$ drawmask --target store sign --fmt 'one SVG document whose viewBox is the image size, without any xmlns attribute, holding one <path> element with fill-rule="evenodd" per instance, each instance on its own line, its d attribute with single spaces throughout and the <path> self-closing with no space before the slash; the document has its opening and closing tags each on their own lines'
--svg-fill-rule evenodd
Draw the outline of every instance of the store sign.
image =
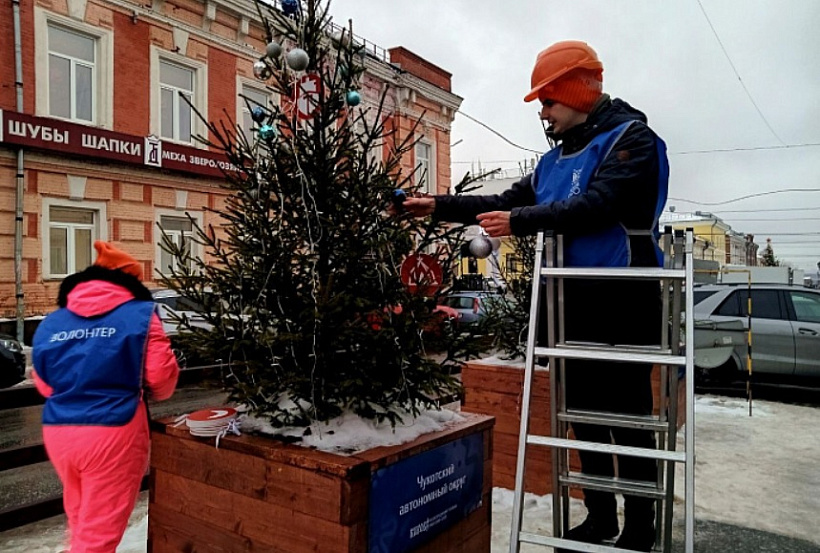
<svg viewBox="0 0 820 553">
<path fill-rule="evenodd" d="M 370 493 L 368 553 L 404 553 L 415 549 L 421 544 L 433 538 L 481 506 L 481 493 L 483 484 L 484 460 L 483 433 L 470 435 L 380 469 L 372 476 Z"/>
<path fill-rule="evenodd" d="M 59 120 L 0 110 L 0 143 L 42 150 L 66 153 L 98 160 L 108 160 L 216 177 L 222 177 L 225 171 L 231 171 L 236 169 L 222 154 L 164 141 L 154 136 L 139 137 Z"/>
</svg>

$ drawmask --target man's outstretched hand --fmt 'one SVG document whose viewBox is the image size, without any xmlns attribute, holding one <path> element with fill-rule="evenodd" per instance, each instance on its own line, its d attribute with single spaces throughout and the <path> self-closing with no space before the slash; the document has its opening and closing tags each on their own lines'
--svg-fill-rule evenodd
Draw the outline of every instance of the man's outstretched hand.
<svg viewBox="0 0 820 553">
<path fill-rule="evenodd" d="M 510 224 L 511 211 L 493 211 L 480 214 L 476 217 L 480 225 L 487 233 L 491 237 L 500 237 L 512 235 Z"/>
<path fill-rule="evenodd" d="M 424 217 L 432 214 L 435 209 L 436 201 L 434 197 L 430 196 L 423 196 L 419 197 L 410 197 L 402 203 L 403 209 L 414 217 Z"/>
</svg>

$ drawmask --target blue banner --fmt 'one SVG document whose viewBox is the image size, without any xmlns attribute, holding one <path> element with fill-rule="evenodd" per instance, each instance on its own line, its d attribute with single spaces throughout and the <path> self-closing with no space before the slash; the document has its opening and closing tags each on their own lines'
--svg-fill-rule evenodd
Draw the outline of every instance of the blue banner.
<svg viewBox="0 0 820 553">
<path fill-rule="evenodd" d="M 483 481 L 484 461 L 483 433 L 478 433 L 457 440 L 378 470 L 371 479 L 369 510 L 369 553 L 404 553 L 410 551 L 444 531 L 480 506 Z"/>
</svg>

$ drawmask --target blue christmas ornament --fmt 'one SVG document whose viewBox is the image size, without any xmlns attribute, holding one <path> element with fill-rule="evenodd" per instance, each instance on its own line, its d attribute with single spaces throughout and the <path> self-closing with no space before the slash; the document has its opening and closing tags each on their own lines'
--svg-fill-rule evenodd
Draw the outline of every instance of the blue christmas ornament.
<svg viewBox="0 0 820 553">
<path fill-rule="evenodd" d="M 299 14 L 300 8 L 298 0 L 281 0 L 281 5 L 283 13 L 287 16 L 295 19 L 299 19 Z"/>
<path fill-rule="evenodd" d="M 407 199 L 407 195 L 405 191 L 401 189 L 395 189 L 392 193 L 392 197 L 391 197 L 394 207 L 398 211 L 403 211 L 403 202 Z"/>
<path fill-rule="evenodd" d="M 266 141 L 270 141 L 276 137 L 277 133 L 276 129 L 270 125 L 265 124 L 260 127 L 258 132 L 260 139 Z"/>
<path fill-rule="evenodd" d="M 251 111 L 251 117 L 255 123 L 261 123 L 266 117 L 266 111 L 260 106 L 254 106 Z"/>
<path fill-rule="evenodd" d="M 360 94 L 356 90 L 352 90 L 347 92 L 346 97 L 346 102 L 349 106 L 354 107 L 360 104 L 361 100 Z"/>
</svg>

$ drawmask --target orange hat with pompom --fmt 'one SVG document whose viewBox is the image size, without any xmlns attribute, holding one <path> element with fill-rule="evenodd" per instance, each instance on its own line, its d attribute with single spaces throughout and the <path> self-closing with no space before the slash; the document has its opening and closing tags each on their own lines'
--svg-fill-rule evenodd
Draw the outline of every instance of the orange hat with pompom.
<svg viewBox="0 0 820 553">
<path fill-rule="evenodd" d="M 130 255 L 107 242 L 98 240 L 94 242 L 94 246 L 98 254 L 96 259 L 94 265 L 108 269 L 114 270 L 118 270 L 142 280 L 142 264 Z"/>
</svg>

